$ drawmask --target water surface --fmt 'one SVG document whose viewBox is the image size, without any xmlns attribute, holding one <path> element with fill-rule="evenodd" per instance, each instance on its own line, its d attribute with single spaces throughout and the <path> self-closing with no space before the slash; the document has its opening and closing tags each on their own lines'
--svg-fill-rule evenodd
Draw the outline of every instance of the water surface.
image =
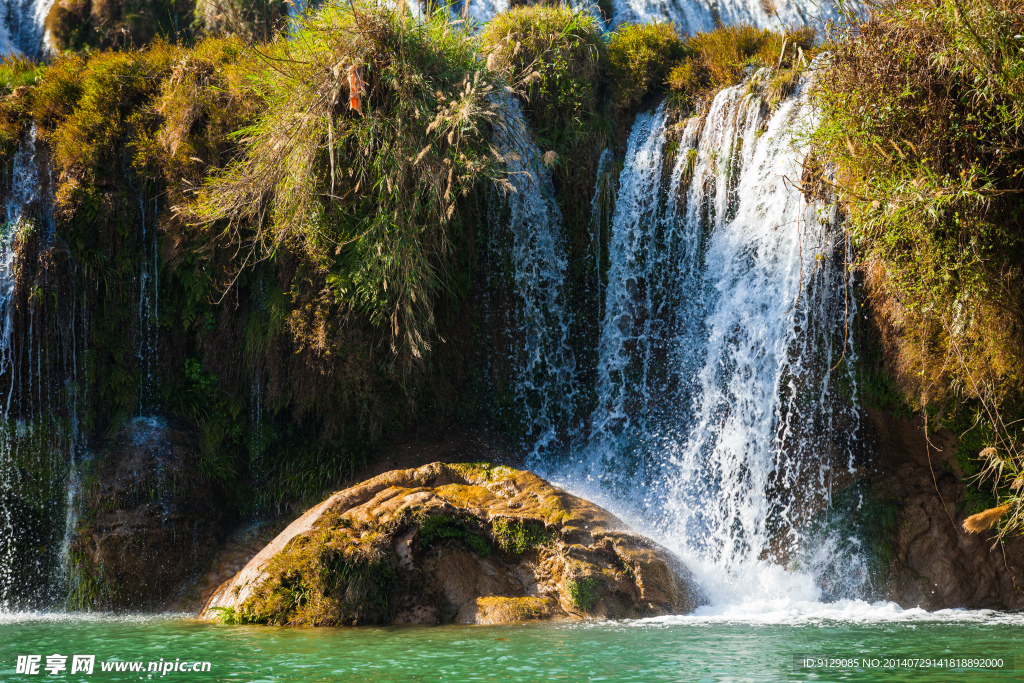
<svg viewBox="0 0 1024 683">
<path fill-rule="evenodd" d="M 693 616 L 632 621 L 480 627 L 416 627 L 299 629 L 205 624 L 178 615 L 142 616 L 36 614 L 0 615 L 0 681 L 62 680 L 85 681 L 336 682 L 369 683 L 494 681 L 511 682 L 574 681 L 696 681 L 1024 681 L 1024 673 L 1010 669 L 1012 658 L 1024 665 L 1024 615 L 982 611 L 950 610 L 932 613 L 858 601 L 847 601 L 830 605 L 790 603 L 760 606 L 757 610 L 706 608 Z M 814 671 L 795 667 L 794 656 L 941 658 L 948 657 L 1002 657 L 1003 670 L 847 668 Z M 94 654 L 97 660 L 93 675 L 15 674 L 18 655 L 49 655 Z M 100 671 L 102 662 L 157 662 L 162 661 L 210 661 L 209 673 L 166 673 Z"/>
</svg>

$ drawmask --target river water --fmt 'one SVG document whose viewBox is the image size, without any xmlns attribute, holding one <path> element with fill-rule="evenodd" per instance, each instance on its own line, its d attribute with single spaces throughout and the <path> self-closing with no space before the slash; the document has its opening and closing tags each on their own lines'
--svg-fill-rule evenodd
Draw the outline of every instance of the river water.
<svg viewBox="0 0 1024 683">
<path fill-rule="evenodd" d="M 479 627 L 471 626 L 301 629 L 212 625 L 173 615 L 139 617 L 103 615 L 0 614 L 0 681 L 62 680 L 91 681 L 328 682 L 365 683 L 499 681 L 503 683 L 555 681 L 689 682 L 790 681 L 1024 681 L 1024 652 L 1024 616 L 986 611 L 948 610 L 934 613 L 900 609 L 893 605 L 848 601 L 828 605 L 787 603 L 750 608 L 704 608 L 695 615 L 631 621 Z M 952 657 L 1002 659 L 1002 669 L 914 668 L 898 659 L 917 658 L 940 660 Z M 49 674 L 44 671 L 48 655 L 66 655 L 68 671 L 74 654 L 96 656 L 93 674 Z M 149 673 L 149 662 L 210 662 L 209 672 Z M 17 657 L 40 654 L 40 674 L 16 674 Z M 815 669 L 804 666 L 804 658 L 841 657 L 845 666 Z M 101 670 L 113 662 L 141 663 L 143 672 Z M 887 659 L 896 659 L 900 667 L 886 669 Z"/>
</svg>

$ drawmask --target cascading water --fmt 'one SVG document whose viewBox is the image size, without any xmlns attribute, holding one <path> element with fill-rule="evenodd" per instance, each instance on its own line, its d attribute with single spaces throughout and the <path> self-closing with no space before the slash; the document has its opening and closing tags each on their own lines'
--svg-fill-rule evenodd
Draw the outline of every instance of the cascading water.
<svg viewBox="0 0 1024 683">
<path fill-rule="evenodd" d="M 505 318 L 504 329 L 512 343 L 510 394 L 505 402 L 506 418 L 525 427 L 527 439 L 535 453 L 542 453 L 558 439 L 559 428 L 570 418 L 575 399 L 575 360 L 568 340 L 569 325 L 567 277 L 568 262 L 561 233 L 562 215 L 555 198 L 551 178 L 516 100 L 506 96 L 501 99 L 502 119 L 496 127 L 494 142 L 506 165 L 507 181 L 495 191 L 489 202 L 488 221 L 489 229 L 485 257 L 492 262 L 488 270 L 503 281 L 511 280 L 512 286 L 503 301 L 491 304 L 491 314 Z"/>
<path fill-rule="evenodd" d="M 0 0 L 0 52 L 7 54 L 16 53 L 31 57 L 39 57 L 46 48 L 44 22 L 55 0 Z"/>
<path fill-rule="evenodd" d="M 584 0 L 571 0 L 569 4 L 583 9 L 604 22 L 611 30 L 625 23 L 643 24 L 658 21 L 672 21 L 681 34 L 690 34 L 700 31 L 709 31 L 721 25 L 751 25 L 764 28 L 807 25 L 816 26 L 829 21 L 841 21 L 843 3 L 833 0 L 613 0 L 607 3 Z M 506 0 L 454 0 L 448 4 L 453 18 L 484 23 L 513 6 Z M 855 3 L 844 3 L 851 7 Z M 416 2 L 408 6 L 418 6 Z"/>
<path fill-rule="evenodd" d="M 155 376 L 158 360 L 159 314 L 159 248 L 155 222 L 158 210 L 155 198 L 153 202 L 152 219 L 147 225 L 147 202 L 140 196 L 139 203 L 141 220 L 140 225 L 140 240 L 143 253 L 140 259 L 138 315 L 139 327 L 139 336 L 137 353 L 139 372 L 139 417 L 152 415 L 157 402 Z"/>
<path fill-rule="evenodd" d="M 611 26 L 616 27 L 624 23 L 649 23 L 655 21 L 673 21 L 680 32 L 685 34 L 700 31 L 709 31 L 720 25 L 741 25 L 746 24 L 766 28 L 778 28 L 784 26 L 812 25 L 841 19 L 840 3 L 830 0 L 723 0 L 719 1 L 679 0 L 612 0 Z"/>
<path fill-rule="evenodd" d="M 673 125 L 665 107 L 638 116 L 631 134 L 612 215 L 595 405 L 588 433 L 577 434 L 569 455 L 540 466 L 569 486 L 602 501 L 679 552 L 705 580 L 713 599 L 727 592 L 770 592 L 769 582 L 783 592 L 818 600 L 821 568 L 811 567 L 823 554 L 805 539 L 805 528 L 828 507 L 835 479 L 849 480 L 858 423 L 854 386 L 851 324 L 855 308 L 845 266 L 848 257 L 837 217 L 825 204 L 809 200 L 798 189 L 805 154 L 799 132 L 812 129 L 816 116 L 808 101 L 806 80 L 772 112 L 759 93 L 767 77 L 763 71 L 742 85 L 720 91 L 704 114 Z M 830 576 L 830 596 L 857 593 L 865 578 L 860 559 L 846 577 Z"/>
<path fill-rule="evenodd" d="M 13 375 L 15 358 L 12 340 L 14 334 L 15 260 L 15 242 L 18 232 L 25 227 L 22 220 L 23 209 L 33 200 L 36 187 L 35 166 L 32 162 L 34 139 L 25 139 L 14 160 L 10 198 L 7 204 L 3 232 L 0 236 L 0 372 Z M 18 549 L 15 542 L 19 518 L 14 494 L 20 485 L 20 476 L 15 460 L 15 445 L 10 437 L 8 424 L 15 383 L 12 381 L 3 405 L 3 426 L 0 430 L 0 609 L 10 608 L 14 593 L 18 588 Z"/>
</svg>

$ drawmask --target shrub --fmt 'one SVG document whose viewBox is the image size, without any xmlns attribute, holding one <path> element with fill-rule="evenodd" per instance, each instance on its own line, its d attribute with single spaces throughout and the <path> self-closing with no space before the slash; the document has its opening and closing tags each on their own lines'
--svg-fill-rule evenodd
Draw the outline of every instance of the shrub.
<svg viewBox="0 0 1024 683">
<path fill-rule="evenodd" d="M 778 70 L 769 86 L 769 101 L 778 101 L 791 92 L 798 76 L 797 66 L 807 63 L 807 57 L 801 63 L 800 56 L 812 48 L 816 35 L 812 28 L 801 28 L 783 33 L 747 26 L 729 26 L 694 35 L 686 41 L 687 56 L 670 70 L 666 82 L 676 98 L 689 103 L 715 93 L 725 87 L 740 83 L 749 67 L 769 67 Z"/>
<path fill-rule="evenodd" d="M 621 26 L 608 43 L 608 55 L 605 71 L 613 107 L 619 110 L 628 110 L 637 106 L 649 91 L 662 87 L 671 68 L 689 53 L 677 33 L 674 23 L 658 22 L 649 24 Z"/>
<path fill-rule="evenodd" d="M 1024 277 L 1020 265 L 1024 256 L 1023 151 L 1021 132 L 1024 121 L 1024 21 L 1019 2 L 1006 0 L 970 4 L 954 0 L 901 0 L 877 7 L 872 16 L 832 48 L 829 68 L 818 77 L 817 98 L 823 117 L 814 145 L 822 163 L 836 168 L 835 183 L 849 214 L 848 224 L 868 291 L 868 303 L 881 327 L 889 358 L 901 387 L 918 408 L 939 408 L 950 401 L 973 401 L 995 436 L 997 461 L 1005 463 L 995 482 L 1007 487 L 1024 468 L 1016 448 L 1017 428 L 1009 427 L 1022 411 L 1020 393 L 1024 387 Z M 1024 528 L 1022 514 L 1012 514 L 1002 528 Z"/>
<path fill-rule="evenodd" d="M 145 136 L 145 128 L 155 120 L 147 108 L 159 90 L 160 85 L 180 49 L 158 40 L 146 49 L 133 52 L 103 52 L 87 60 L 74 56 L 60 58 L 47 69 L 33 95 L 33 112 L 42 132 L 53 145 L 55 165 L 63 172 L 62 184 L 66 185 L 73 179 L 101 177 L 112 179 L 123 170 L 124 147 Z"/>
<path fill-rule="evenodd" d="M 254 124 L 242 130 L 244 156 L 210 180 L 188 213 L 188 220 L 223 232 L 223 238 L 248 255 L 240 266 L 287 252 L 303 262 L 304 276 L 321 284 L 300 301 L 291 319 L 298 343 L 329 354 L 335 329 L 355 312 L 386 333 L 392 353 L 406 362 L 421 358 L 431 345 L 437 296 L 458 290 L 455 253 L 462 234 L 462 204 L 479 178 L 493 166 L 487 131 L 496 114 L 484 65 L 476 58 L 473 38 L 437 15 L 424 22 L 369 2 L 352 6 L 333 6 L 301 19 L 292 39 L 267 45 L 271 65 L 254 75 L 264 103 Z"/>
<path fill-rule="evenodd" d="M 595 113 L 599 80 L 599 61 L 604 48 L 599 25 L 593 17 L 584 11 L 565 6 L 536 5 L 519 7 L 497 15 L 487 26 L 481 38 L 489 69 L 497 72 L 518 91 L 525 103 L 525 111 L 543 136 L 560 138 L 557 142 L 570 141 L 580 133 Z"/>
</svg>

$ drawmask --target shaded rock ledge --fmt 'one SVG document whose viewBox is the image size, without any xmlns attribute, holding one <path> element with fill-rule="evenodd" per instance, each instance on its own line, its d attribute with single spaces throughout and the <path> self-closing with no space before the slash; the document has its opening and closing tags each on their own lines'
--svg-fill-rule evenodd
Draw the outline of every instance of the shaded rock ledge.
<svg viewBox="0 0 1024 683">
<path fill-rule="evenodd" d="M 291 524 L 241 570 L 212 594 L 200 616 L 230 623 L 258 623 L 317 626 L 404 623 L 498 624 L 539 619 L 630 618 L 689 612 L 698 599 L 687 571 L 670 552 L 634 532 L 608 511 L 554 487 L 532 473 L 484 463 L 450 465 L 435 463 L 418 468 L 388 472 L 331 496 Z"/>
</svg>

